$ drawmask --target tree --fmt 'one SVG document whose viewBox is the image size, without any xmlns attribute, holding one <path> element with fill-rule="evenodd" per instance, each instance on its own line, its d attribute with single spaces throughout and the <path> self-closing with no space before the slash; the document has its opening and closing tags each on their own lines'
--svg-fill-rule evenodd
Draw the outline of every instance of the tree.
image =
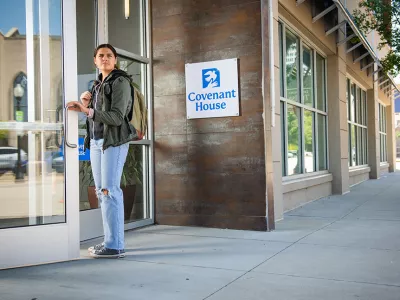
<svg viewBox="0 0 400 300">
<path fill-rule="evenodd" d="M 395 77 L 400 71 L 400 0 L 361 0 L 359 4 L 359 9 L 355 9 L 353 13 L 356 22 L 362 32 L 366 35 L 375 30 L 380 36 L 380 41 L 378 47 L 379 50 L 387 46 L 389 47 L 389 51 L 385 57 L 381 61 L 382 66 L 384 71 Z"/>
</svg>

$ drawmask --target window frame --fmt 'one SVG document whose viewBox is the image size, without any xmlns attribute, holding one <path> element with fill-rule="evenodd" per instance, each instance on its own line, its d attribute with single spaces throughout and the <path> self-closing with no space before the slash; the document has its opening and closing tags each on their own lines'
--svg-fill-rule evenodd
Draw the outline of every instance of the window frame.
<svg viewBox="0 0 400 300">
<path fill-rule="evenodd" d="M 379 130 L 380 160 L 380 164 L 384 164 L 388 162 L 387 141 L 387 106 L 382 103 L 379 100 L 378 103 L 379 119 L 378 117 L 379 125 Z M 383 145 L 382 143 L 383 140 Z"/>
<path fill-rule="evenodd" d="M 346 81 L 347 99 L 346 98 L 347 109 L 348 146 L 348 165 L 350 170 L 369 166 L 368 139 L 368 104 L 367 89 L 348 74 L 346 76 Z M 354 125 L 355 141 L 355 164 L 353 165 L 352 153 L 351 149 L 352 141 L 352 133 L 351 129 Z M 355 90 L 354 93 L 355 97 L 353 107 L 351 101 L 352 89 L 353 85 Z M 362 163 L 357 162 L 361 153 Z M 361 150 L 357 149 L 360 144 L 361 146 Z M 354 115 L 354 120 L 352 120 L 352 115 Z M 361 98 L 357 98 L 359 94 Z M 362 112 L 359 112 L 360 108 Z"/>
<path fill-rule="evenodd" d="M 282 145 L 282 175 L 283 179 L 287 178 L 292 179 L 314 176 L 321 174 L 325 174 L 329 172 L 328 122 L 328 104 L 327 81 L 327 56 L 300 33 L 295 30 L 289 23 L 281 18 L 279 20 L 279 60 L 281 72 L 280 76 L 282 83 L 282 87 L 280 87 L 280 97 L 281 115 L 283 127 L 281 130 L 281 135 L 284 135 L 284 145 Z M 301 172 L 297 174 L 288 175 L 288 124 L 287 119 L 288 115 L 287 110 L 287 105 L 291 105 L 300 109 L 300 128 L 301 136 L 299 148 L 301 154 L 300 156 Z M 286 32 L 288 31 L 298 39 L 298 66 L 297 75 L 298 101 L 291 100 L 287 98 L 287 83 L 285 57 L 286 57 Z M 312 121 L 313 135 L 312 140 L 313 154 L 313 172 L 306 172 L 305 167 L 305 151 L 304 116 L 305 110 L 312 112 Z M 302 70 L 303 62 L 303 48 L 310 50 L 312 58 L 311 60 L 312 72 L 312 106 L 304 104 L 303 74 Z M 325 164 L 326 170 L 319 171 L 320 163 L 319 157 L 318 128 L 318 114 L 325 117 L 325 137 L 326 141 L 325 150 Z M 324 89 L 324 110 L 318 109 L 316 75 L 317 77 L 317 53 L 324 61 L 323 79 Z"/>
</svg>

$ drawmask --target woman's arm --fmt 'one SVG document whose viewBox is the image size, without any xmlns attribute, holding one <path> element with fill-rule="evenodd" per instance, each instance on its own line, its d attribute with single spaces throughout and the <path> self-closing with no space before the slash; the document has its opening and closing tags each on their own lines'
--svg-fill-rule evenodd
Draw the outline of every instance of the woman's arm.
<svg viewBox="0 0 400 300">
<path fill-rule="evenodd" d="M 129 81 L 123 77 L 119 77 L 113 82 L 111 98 L 111 106 L 110 111 L 103 111 L 97 109 L 93 111 L 93 120 L 107 125 L 116 126 L 120 126 L 124 120 L 128 104 L 132 97 L 131 92 L 131 87 Z M 105 101 L 105 99 L 102 100 Z"/>
</svg>

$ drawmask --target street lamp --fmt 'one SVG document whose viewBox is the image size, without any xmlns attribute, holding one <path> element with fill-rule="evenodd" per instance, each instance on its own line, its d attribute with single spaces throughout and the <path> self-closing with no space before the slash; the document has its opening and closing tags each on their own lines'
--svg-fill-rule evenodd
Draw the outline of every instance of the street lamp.
<svg viewBox="0 0 400 300">
<path fill-rule="evenodd" d="M 19 83 L 15 85 L 14 90 L 14 96 L 17 100 L 16 119 L 17 122 L 22 122 L 23 120 L 23 115 L 20 109 L 21 100 L 24 95 L 25 91 L 23 87 L 22 87 L 20 83 Z M 15 174 L 15 178 L 16 180 L 20 180 L 24 179 L 24 175 L 22 171 L 21 158 L 21 151 L 20 147 L 21 145 L 21 137 L 19 133 L 17 135 L 17 141 L 18 155 L 16 169 Z"/>
</svg>

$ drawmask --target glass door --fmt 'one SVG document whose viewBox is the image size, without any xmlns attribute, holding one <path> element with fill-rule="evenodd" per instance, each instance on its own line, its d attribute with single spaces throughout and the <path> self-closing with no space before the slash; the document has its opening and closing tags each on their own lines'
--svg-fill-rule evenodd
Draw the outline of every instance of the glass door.
<svg viewBox="0 0 400 300">
<path fill-rule="evenodd" d="M 153 142 L 152 138 L 151 91 L 151 76 L 150 41 L 149 5 L 147 0 L 81 0 L 77 2 L 78 50 L 78 77 L 79 93 L 90 89 L 92 82 L 96 79 L 97 73 L 93 63 L 93 50 L 98 44 L 110 43 L 118 50 L 118 67 L 126 72 L 131 76 L 136 87 L 142 92 L 145 97 L 148 109 L 148 119 L 149 127 L 146 137 L 141 141 L 131 143 L 126 163 L 124 167 L 121 184 L 124 196 L 124 204 L 125 226 L 126 230 L 154 223 L 153 210 L 153 193 L 152 150 Z M 79 164 L 80 168 L 80 218 L 81 226 L 80 231 L 81 241 L 101 236 L 103 235 L 101 213 L 94 190 L 94 184 L 91 172 L 89 153 L 82 153 Z M 79 121 L 81 139 L 85 134 L 85 115 Z"/>
<path fill-rule="evenodd" d="M 65 105 L 68 101 L 77 99 L 76 52 L 75 1 L 49 0 L 17 0 L 10 2 L 0 2 L 0 244 L 0 269 L 5 268 L 68 260 L 79 258 L 79 218 L 78 189 L 79 185 L 78 172 L 78 115 L 74 112 L 66 112 Z"/>
</svg>

